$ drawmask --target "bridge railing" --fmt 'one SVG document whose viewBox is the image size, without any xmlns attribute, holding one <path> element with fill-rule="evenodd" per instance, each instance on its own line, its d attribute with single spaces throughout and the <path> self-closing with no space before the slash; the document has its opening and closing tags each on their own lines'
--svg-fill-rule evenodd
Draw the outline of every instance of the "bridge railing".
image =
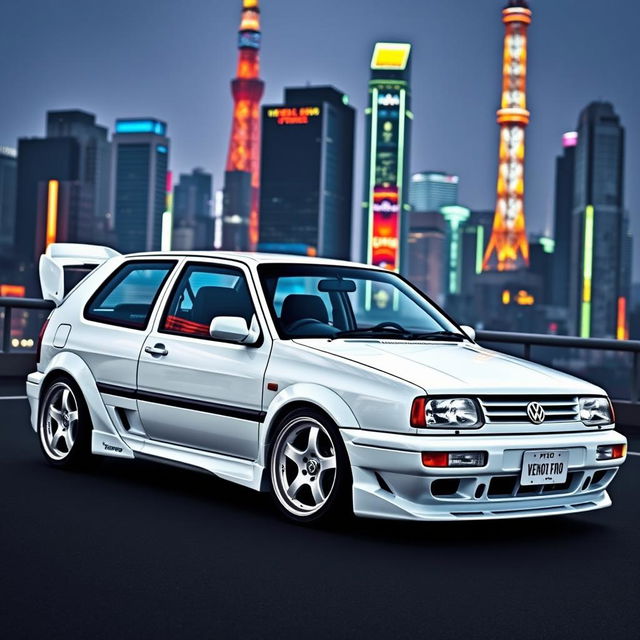
<svg viewBox="0 0 640 640">
<path fill-rule="evenodd" d="M 480 344 L 584 378 L 606 389 L 614 401 L 619 418 L 623 418 L 627 424 L 640 425 L 640 340 L 621 340 L 479 330 L 476 337 Z M 0 377 L 12 374 L 18 377 L 33 369 L 35 365 L 34 358 L 38 333 L 43 321 L 54 306 L 52 302 L 40 299 L 26 298 L 0 297 L 0 317 L 2 328 L 0 343 Z"/>
</svg>

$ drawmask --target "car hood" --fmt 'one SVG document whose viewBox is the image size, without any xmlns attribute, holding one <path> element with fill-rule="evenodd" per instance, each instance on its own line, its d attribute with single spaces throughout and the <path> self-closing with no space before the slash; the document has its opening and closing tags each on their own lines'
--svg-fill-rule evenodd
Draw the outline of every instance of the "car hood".
<svg viewBox="0 0 640 640">
<path fill-rule="evenodd" d="M 472 393 L 477 394 L 520 394 L 525 393 L 548 394 L 603 395 L 603 391 L 596 386 L 574 377 L 534 363 L 490 350 L 468 342 L 413 342 L 386 340 L 342 340 L 298 339 L 295 343 L 381 371 L 417 385 L 430 394 Z"/>
</svg>

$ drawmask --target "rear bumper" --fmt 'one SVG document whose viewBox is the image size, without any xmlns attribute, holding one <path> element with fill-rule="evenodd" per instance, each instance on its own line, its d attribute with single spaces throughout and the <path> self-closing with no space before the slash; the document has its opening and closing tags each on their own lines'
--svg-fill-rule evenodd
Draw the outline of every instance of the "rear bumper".
<svg viewBox="0 0 640 640">
<path fill-rule="evenodd" d="M 511 518 L 566 514 L 609 507 L 611 502 L 606 489 L 625 459 L 596 461 L 597 445 L 626 444 L 626 438 L 613 430 L 585 433 L 496 436 L 457 436 L 453 437 L 401 435 L 354 429 L 342 429 L 342 433 L 352 467 L 354 511 L 356 515 L 383 518 L 417 520 L 451 520 Z M 524 450 L 568 449 L 570 453 L 567 483 L 543 487 L 521 487 L 519 481 Z M 487 451 L 488 457 L 487 466 L 472 468 L 425 468 L 420 457 L 423 451 Z"/>
<path fill-rule="evenodd" d="M 33 372 L 27 376 L 26 388 L 26 392 L 30 408 L 30 415 L 31 425 L 35 432 L 37 431 L 38 425 L 38 415 L 39 399 L 41 387 L 41 383 L 44 377 L 44 374 L 39 372 Z"/>
</svg>

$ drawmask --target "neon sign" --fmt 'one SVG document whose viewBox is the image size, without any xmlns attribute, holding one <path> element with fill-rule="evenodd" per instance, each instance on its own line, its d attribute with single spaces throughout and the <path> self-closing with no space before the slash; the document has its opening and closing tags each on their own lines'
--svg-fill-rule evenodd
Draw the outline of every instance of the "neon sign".
<svg viewBox="0 0 640 640">
<path fill-rule="evenodd" d="M 282 125 L 286 125 L 309 124 L 310 118 L 319 117 L 321 114 L 321 107 L 283 107 L 281 108 L 273 108 L 267 110 L 267 117 L 273 119 L 277 119 L 277 124 Z"/>
<path fill-rule="evenodd" d="M 375 186 L 373 196 L 373 226 L 371 247 L 372 255 L 371 264 L 393 271 L 398 269 L 399 229 L 399 192 L 397 186 L 385 187 Z"/>
</svg>

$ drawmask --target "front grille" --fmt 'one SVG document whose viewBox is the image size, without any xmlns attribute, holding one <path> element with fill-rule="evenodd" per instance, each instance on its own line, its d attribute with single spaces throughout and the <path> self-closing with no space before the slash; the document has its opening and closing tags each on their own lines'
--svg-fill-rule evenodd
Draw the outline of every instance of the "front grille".
<svg viewBox="0 0 640 640">
<path fill-rule="evenodd" d="M 541 404 L 545 413 L 544 423 L 563 422 L 573 422 L 579 420 L 579 407 L 578 398 L 574 396 L 487 396 L 478 398 L 488 424 L 509 423 L 531 423 L 527 414 L 527 406 L 532 402 L 537 402 Z"/>
</svg>

